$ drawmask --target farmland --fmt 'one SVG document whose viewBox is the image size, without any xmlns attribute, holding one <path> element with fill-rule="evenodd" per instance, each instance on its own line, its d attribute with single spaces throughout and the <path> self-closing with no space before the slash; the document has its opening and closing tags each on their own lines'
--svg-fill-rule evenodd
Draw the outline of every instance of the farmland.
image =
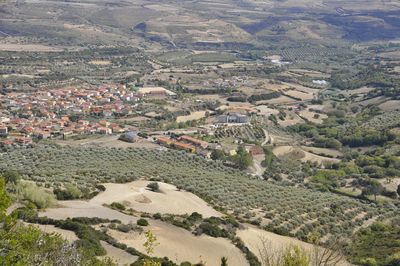
<svg viewBox="0 0 400 266">
<path fill-rule="evenodd" d="M 210 265 L 227 265 L 274 266 L 335 266 L 341 263 L 317 263 L 310 256 L 317 248 L 334 251 L 350 263 L 365 266 L 391 266 L 399 264 L 398 217 L 400 205 L 400 78 L 400 3 L 395 0 L 284 0 L 225 0 L 205 1 L 115 0 L 62 1 L 34 0 L 2 0 L 0 6 L 0 177 L 0 215 L 0 265 L 37 265 L 36 261 L 50 265 L 113 265 L 107 256 L 116 259 L 116 264 L 177 266 Z M 304 260 L 283 265 L 278 255 L 292 257 L 298 253 L 304 255 Z M 265 262 L 269 250 L 259 250 L 267 243 L 279 262 Z M 59 233 L 61 238 L 47 233 Z"/>
<path fill-rule="evenodd" d="M 323 234 L 330 234 L 349 233 L 362 224 L 375 217 L 392 217 L 397 211 L 396 207 L 387 206 L 383 209 L 344 197 L 323 193 L 301 188 L 289 187 L 262 181 L 249 177 L 244 174 L 225 167 L 217 163 L 212 163 L 195 156 L 189 156 L 181 152 L 137 149 L 77 148 L 70 147 L 41 146 L 30 149 L 19 149 L 2 154 L 2 169 L 15 169 L 21 172 L 25 178 L 44 184 L 51 183 L 55 186 L 68 182 L 74 183 L 84 191 L 99 182 L 125 182 L 139 179 L 140 177 L 155 178 L 171 183 L 208 200 L 210 204 L 227 210 L 249 220 L 256 219 L 256 209 L 262 209 L 263 216 L 273 218 L 267 226 L 270 230 L 290 235 L 294 235 L 301 239 L 307 239 L 307 235 L 315 230 Z M 315 217 L 326 217 L 326 221 L 322 223 L 314 223 L 304 226 L 308 221 L 312 221 Z M 362 218 L 351 220 L 361 212 L 366 213 Z M 344 215 L 336 209 L 350 210 Z M 24 159 L 24 167 L 19 163 Z M 262 195 L 274 195 L 270 198 Z M 299 203 L 298 198 L 304 199 Z"/>
</svg>

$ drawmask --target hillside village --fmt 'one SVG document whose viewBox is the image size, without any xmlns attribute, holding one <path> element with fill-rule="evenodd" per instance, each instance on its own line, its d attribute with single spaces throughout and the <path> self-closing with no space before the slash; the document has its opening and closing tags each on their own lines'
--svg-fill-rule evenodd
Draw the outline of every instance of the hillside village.
<svg viewBox="0 0 400 266">
<path fill-rule="evenodd" d="M 216 0 L 212 1 L 152 0 L 77 1 L 31 0 L 2 0 L 0 7 L 0 265 L 193 266 L 400 266 L 400 4 L 399 0 L 284 0 Z"/>
</svg>

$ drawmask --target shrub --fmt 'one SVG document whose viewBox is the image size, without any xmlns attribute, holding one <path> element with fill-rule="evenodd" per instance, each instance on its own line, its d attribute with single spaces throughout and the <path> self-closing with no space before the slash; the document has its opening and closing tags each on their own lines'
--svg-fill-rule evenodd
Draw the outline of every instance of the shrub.
<svg viewBox="0 0 400 266">
<path fill-rule="evenodd" d="M 201 230 L 201 232 L 213 237 L 226 237 L 228 236 L 226 231 L 225 230 L 218 227 L 217 225 L 209 223 L 210 222 L 202 222 L 199 227 Z"/>
<path fill-rule="evenodd" d="M 153 218 L 158 220 L 162 219 L 162 215 L 159 213 L 155 213 L 153 216 Z"/>
<path fill-rule="evenodd" d="M 159 190 L 159 184 L 156 182 L 152 182 L 148 184 L 147 187 L 148 188 L 152 191 L 154 192 L 158 192 Z"/>
<path fill-rule="evenodd" d="M 148 226 L 149 224 L 147 220 L 142 218 L 137 220 L 137 225 L 142 226 Z"/>
<path fill-rule="evenodd" d="M 120 203 L 116 202 L 112 202 L 110 206 L 115 209 L 121 210 L 125 210 L 126 209 L 124 205 Z"/>
<path fill-rule="evenodd" d="M 21 183 L 17 185 L 16 191 L 17 197 L 18 197 L 23 200 L 27 200 L 35 204 L 37 208 L 42 209 L 49 207 L 55 204 L 56 200 L 54 195 L 42 188 L 38 187 L 34 184 L 30 183 Z"/>
<path fill-rule="evenodd" d="M 53 191 L 56 196 L 58 200 L 69 200 L 78 199 L 82 197 L 82 191 L 77 187 L 71 184 L 66 184 L 65 187 L 66 188 L 62 190 L 60 189 L 54 189 L 54 191 Z"/>
</svg>

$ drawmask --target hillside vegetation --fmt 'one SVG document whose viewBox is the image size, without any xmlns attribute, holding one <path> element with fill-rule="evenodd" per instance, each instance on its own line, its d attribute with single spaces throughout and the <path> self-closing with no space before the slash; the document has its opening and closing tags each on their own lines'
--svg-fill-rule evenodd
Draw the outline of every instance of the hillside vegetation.
<svg viewBox="0 0 400 266">
<path fill-rule="evenodd" d="M 351 235 L 355 229 L 371 219 L 388 218 L 396 215 L 398 208 L 386 202 L 384 207 L 377 204 L 365 204 L 357 200 L 342 196 L 291 186 L 286 186 L 253 178 L 240 171 L 223 166 L 220 162 L 208 161 L 200 157 L 173 150 L 162 151 L 143 149 L 114 149 L 93 147 L 87 148 L 50 146 L 40 145 L 33 148 L 24 148 L 3 152 L 0 166 L 2 170 L 13 169 L 21 173 L 24 178 L 32 180 L 44 186 L 60 187 L 70 183 L 75 184 L 88 198 L 92 192 L 96 193 L 96 184 L 102 182 L 125 182 L 145 178 L 159 179 L 196 194 L 220 209 L 225 209 L 246 220 L 255 221 L 268 218 L 272 220 L 265 228 L 284 235 L 293 235 L 301 239 L 307 240 L 310 233 L 339 235 L 344 234 Z"/>
</svg>

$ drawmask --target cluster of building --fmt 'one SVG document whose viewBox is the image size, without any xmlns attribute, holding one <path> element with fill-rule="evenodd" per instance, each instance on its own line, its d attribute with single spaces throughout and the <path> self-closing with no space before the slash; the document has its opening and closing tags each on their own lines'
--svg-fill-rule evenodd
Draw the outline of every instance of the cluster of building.
<svg viewBox="0 0 400 266">
<path fill-rule="evenodd" d="M 157 142 L 160 144 L 165 146 L 174 148 L 187 151 L 188 152 L 201 154 L 206 155 L 206 150 L 208 147 L 209 143 L 186 135 L 184 135 L 176 139 L 171 138 L 162 136 L 158 137 L 157 138 Z"/>
<path fill-rule="evenodd" d="M 109 118 L 121 117 L 125 117 L 133 114 L 141 98 L 164 97 L 172 97 L 173 93 L 160 87 L 154 88 L 150 88 L 130 89 L 123 85 L 104 85 L 97 88 L 65 88 L 46 91 L 41 91 L 21 93 L 9 93 L 5 95 L 0 95 L 0 137 L 7 137 L 6 144 L 13 142 L 25 144 L 30 143 L 32 138 L 45 139 L 54 136 L 61 136 L 66 137 L 71 135 L 86 134 L 103 134 L 122 133 L 128 131 L 128 128 L 122 128 L 114 123 L 110 123 Z"/>
<path fill-rule="evenodd" d="M 246 124 L 250 122 L 250 118 L 246 115 L 237 113 L 231 113 L 227 114 L 221 115 L 218 117 L 218 122 L 220 123 L 224 123 L 228 124 L 233 123 L 242 124 Z"/>
<path fill-rule="evenodd" d="M 236 149 L 229 148 L 225 148 L 218 144 L 211 144 L 207 142 L 187 135 L 184 135 L 177 138 L 171 138 L 163 136 L 160 136 L 156 138 L 158 144 L 162 145 L 166 147 L 182 150 L 187 151 L 185 152 L 195 153 L 207 158 L 211 158 L 210 157 L 212 150 L 217 149 L 223 150 L 227 154 L 232 155 L 230 156 L 236 155 Z M 259 146 L 255 145 L 246 145 L 245 148 L 252 156 L 255 156 L 264 154 L 263 148 Z"/>
</svg>

